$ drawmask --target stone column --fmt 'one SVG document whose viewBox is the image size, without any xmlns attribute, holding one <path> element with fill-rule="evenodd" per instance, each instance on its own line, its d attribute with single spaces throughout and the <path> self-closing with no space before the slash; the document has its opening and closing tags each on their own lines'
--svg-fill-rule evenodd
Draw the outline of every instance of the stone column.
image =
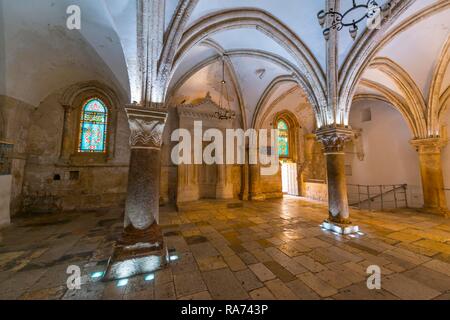
<svg viewBox="0 0 450 320">
<path fill-rule="evenodd" d="M 234 196 L 232 180 L 232 166 L 230 165 L 217 165 L 217 170 L 218 174 L 216 188 L 216 198 L 219 199 L 233 199 Z"/>
<path fill-rule="evenodd" d="M 199 183 L 198 179 L 199 177 L 199 170 L 200 166 L 193 164 L 179 164 L 178 167 L 178 176 L 177 199 L 177 205 L 182 203 L 195 201 L 199 200 L 200 196 Z"/>
<path fill-rule="evenodd" d="M 163 242 L 163 238 L 158 224 L 159 220 L 159 203 L 160 173 L 161 169 L 160 154 L 163 132 L 167 116 L 165 111 L 158 109 L 152 109 L 130 106 L 125 108 L 127 113 L 131 134 L 130 139 L 131 153 L 125 214 L 124 231 L 117 243 L 105 277 L 106 280 L 125 278 L 140 274 L 152 272 L 165 264 L 167 254 Z"/>
<path fill-rule="evenodd" d="M 425 139 L 414 140 L 410 143 L 415 147 L 419 154 L 419 160 L 422 183 L 424 202 L 424 209 L 428 212 L 443 215 L 448 215 L 448 211 L 446 197 L 444 189 L 444 183 L 441 160 L 441 149 L 447 144 L 439 138 L 431 138 Z"/>
<path fill-rule="evenodd" d="M 345 153 L 344 148 L 347 141 L 351 139 L 353 133 L 349 128 L 333 126 L 322 129 L 316 132 L 318 140 L 322 142 L 326 158 L 328 189 L 329 213 L 329 218 L 324 223 L 324 227 L 342 234 L 347 234 L 357 232 L 360 228 L 353 226 L 349 218 L 349 211 L 347 190 L 345 170 Z"/>
</svg>

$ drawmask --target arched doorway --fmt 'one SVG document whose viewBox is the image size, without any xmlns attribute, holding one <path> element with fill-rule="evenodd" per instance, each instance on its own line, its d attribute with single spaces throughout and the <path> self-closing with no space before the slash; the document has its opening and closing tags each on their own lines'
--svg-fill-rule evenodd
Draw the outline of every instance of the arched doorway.
<svg viewBox="0 0 450 320">
<path fill-rule="evenodd" d="M 278 132 L 278 149 L 277 151 L 279 156 L 281 167 L 282 190 L 283 194 L 295 196 L 299 196 L 299 183 L 297 157 L 297 145 L 298 141 L 296 132 L 298 128 L 298 126 L 293 116 L 286 112 L 278 114 L 275 118 L 274 125 Z"/>
</svg>

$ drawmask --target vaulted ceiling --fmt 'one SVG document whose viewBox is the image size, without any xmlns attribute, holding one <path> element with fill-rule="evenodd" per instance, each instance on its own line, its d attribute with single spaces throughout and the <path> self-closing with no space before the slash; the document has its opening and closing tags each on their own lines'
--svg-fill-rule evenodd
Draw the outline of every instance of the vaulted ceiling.
<svg viewBox="0 0 450 320">
<path fill-rule="evenodd" d="M 190 91 L 193 98 L 208 91 L 215 79 L 220 82 L 220 55 L 226 54 L 227 75 L 237 108 L 241 110 L 243 121 L 250 127 L 281 95 L 296 94 L 293 86 L 299 86 L 308 97 L 307 79 L 301 79 L 306 64 L 313 67 L 320 82 L 325 78 L 326 44 L 317 20 L 317 12 L 325 8 L 326 0 L 226 0 L 199 0 L 187 23 L 169 85 L 169 94 L 185 96 Z M 6 49 L 0 51 L 5 57 L 0 60 L 0 70 L 5 75 L 0 88 L 0 94 L 6 94 L 34 105 L 56 89 L 81 81 L 100 80 L 114 87 L 129 98 L 131 70 L 128 66 L 137 52 L 136 33 L 136 0 L 130 0 L 0 0 L 1 8 L 0 22 L 5 35 L 0 44 Z M 374 55 L 375 61 L 391 61 L 398 66 L 414 81 L 424 100 L 428 100 L 433 74 L 449 35 L 450 19 L 450 0 L 416 0 L 395 22 L 383 36 L 385 40 Z M 379 87 L 389 89 L 401 97 L 405 92 L 380 63 L 372 63 L 364 74 L 356 95 L 386 96 Z M 80 31 L 66 29 L 66 8 L 73 4 L 80 5 L 82 12 L 82 27 Z M 344 29 L 339 36 L 339 65 L 343 66 L 356 44 Z M 165 27 L 167 32 L 178 7 L 179 0 L 166 0 Z M 441 84 L 442 94 L 449 85 L 450 73 L 446 68 Z M 341 0 L 342 11 L 350 7 L 353 0 Z M 359 26 L 361 37 L 366 26 L 363 21 Z M 292 43 L 303 48 L 300 52 L 293 50 Z M 206 22 L 213 20 L 221 24 L 217 27 Z"/>
</svg>

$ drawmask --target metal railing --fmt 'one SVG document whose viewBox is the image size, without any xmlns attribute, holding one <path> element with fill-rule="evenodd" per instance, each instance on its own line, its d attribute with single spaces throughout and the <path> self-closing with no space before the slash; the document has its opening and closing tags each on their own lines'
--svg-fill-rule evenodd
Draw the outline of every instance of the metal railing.
<svg viewBox="0 0 450 320">
<path fill-rule="evenodd" d="M 370 211 L 375 210 L 381 211 L 385 210 L 401 208 L 408 208 L 407 184 L 393 185 L 362 185 L 348 184 L 348 190 L 349 206 L 361 209 L 366 209 Z"/>
</svg>

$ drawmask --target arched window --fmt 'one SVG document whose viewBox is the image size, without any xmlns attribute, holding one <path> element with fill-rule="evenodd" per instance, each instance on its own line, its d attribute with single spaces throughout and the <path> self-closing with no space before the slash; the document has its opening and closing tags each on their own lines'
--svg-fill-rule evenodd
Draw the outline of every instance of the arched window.
<svg viewBox="0 0 450 320">
<path fill-rule="evenodd" d="M 279 120 L 277 124 L 277 128 L 279 133 L 278 140 L 278 153 L 280 157 L 288 158 L 289 156 L 289 128 L 287 124 L 284 120 Z"/>
<path fill-rule="evenodd" d="M 81 115 L 79 147 L 78 148 L 78 152 L 85 153 L 106 153 L 106 144 L 108 121 L 108 110 L 105 104 L 99 98 L 92 98 L 84 104 Z"/>
</svg>

